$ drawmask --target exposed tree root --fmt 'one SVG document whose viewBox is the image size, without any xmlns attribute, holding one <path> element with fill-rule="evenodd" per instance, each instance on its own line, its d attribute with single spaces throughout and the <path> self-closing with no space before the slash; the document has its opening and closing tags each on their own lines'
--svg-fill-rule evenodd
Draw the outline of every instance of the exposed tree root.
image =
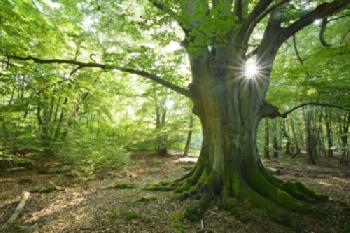
<svg viewBox="0 0 350 233">
<path fill-rule="evenodd" d="M 172 191 L 176 189 L 176 185 L 175 183 L 167 182 L 161 182 L 157 184 L 147 184 L 143 189 L 147 191 Z"/>
<path fill-rule="evenodd" d="M 184 217 L 191 221 L 200 221 L 203 217 L 206 211 L 211 205 L 215 205 L 230 212 L 238 218 L 244 221 L 252 217 L 256 211 L 263 212 L 275 221 L 295 229 L 298 224 L 290 217 L 294 214 L 306 214 L 319 217 L 325 216 L 325 212 L 319 204 L 328 200 L 328 196 L 318 195 L 300 182 L 283 181 L 277 178 L 262 166 L 248 165 L 238 169 L 230 169 L 220 176 L 214 172 L 202 162 L 198 162 L 192 170 L 182 178 L 170 183 L 163 182 L 146 186 L 144 190 L 155 191 L 174 191 L 180 194 L 178 199 L 183 200 L 191 197 L 191 201 L 184 212 Z"/>
<path fill-rule="evenodd" d="M 290 216 L 294 213 L 315 215 L 319 217 L 325 216 L 320 206 L 315 204 L 328 200 L 328 197 L 317 194 L 299 182 L 283 181 L 275 177 L 261 166 L 260 168 L 246 170 L 242 169 L 242 173 L 236 173 L 226 174 L 218 190 L 216 179 L 213 172 L 203 166 L 197 164 L 191 172 L 184 177 L 174 182 L 171 186 L 172 189 L 181 194 L 180 199 L 192 198 L 194 199 L 184 213 L 184 217 L 191 221 L 198 221 L 202 219 L 205 212 L 210 205 L 214 204 L 230 212 L 239 218 L 247 219 L 247 215 L 243 214 L 239 210 L 244 206 L 254 209 L 263 209 L 275 221 L 294 228 L 297 224 L 292 221 Z"/>
<path fill-rule="evenodd" d="M 201 193 L 203 194 L 200 200 L 193 200 L 190 207 L 189 205 L 189 207 L 185 209 L 184 213 L 184 217 L 190 221 L 195 222 L 199 221 L 204 218 L 203 217 L 206 211 L 210 206 L 212 202 L 212 198 L 210 194 L 206 193 Z"/>
</svg>

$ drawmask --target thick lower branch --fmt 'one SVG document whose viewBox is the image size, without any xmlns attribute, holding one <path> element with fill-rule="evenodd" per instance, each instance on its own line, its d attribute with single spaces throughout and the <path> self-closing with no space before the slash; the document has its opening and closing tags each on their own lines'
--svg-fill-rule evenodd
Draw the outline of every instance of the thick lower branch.
<svg viewBox="0 0 350 233">
<path fill-rule="evenodd" d="M 288 114 L 289 114 L 296 110 L 305 106 L 309 106 L 311 105 L 316 106 L 327 107 L 334 108 L 345 111 L 350 111 L 350 106 L 340 106 L 332 104 L 327 103 L 313 102 L 306 102 L 294 107 L 289 110 L 285 112 L 280 114 L 280 117 L 286 118 Z"/>
<path fill-rule="evenodd" d="M 332 104 L 327 103 L 313 102 L 309 102 L 303 103 L 292 108 L 286 111 L 287 112 L 280 113 L 278 108 L 275 106 L 266 102 L 264 102 L 262 107 L 260 111 L 262 119 L 263 118 L 277 118 L 275 117 L 287 118 L 287 116 L 296 110 L 303 107 L 312 105 L 313 106 L 317 106 L 335 108 L 341 110 L 350 112 L 350 107 L 346 106 L 340 106 Z"/>
<path fill-rule="evenodd" d="M 32 61 L 39 64 L 54 64 L 52 63 L 61 64 L 65 64 L 74 65 L 78 67 L 74 70 L 85 68 L 98 68 L 106 70 L 114 70 L 112 69 L 118 70 L 122 72 L 138 75 L 153 81 L 180 94 L 189 97 L 190 95 L 188 90 L 184 88 L 180 87 L 165 80 L 158 76 L 145 71 L 122 67 L 115 65 L 104 64 L 92 62 L 83 62 L 74 60 L 64 59 L 42 59 L 31 56 L 23 57 L 14 55 L 10 55 L 6 58 L 11 59 L 26 61 Z"/>
</svg>

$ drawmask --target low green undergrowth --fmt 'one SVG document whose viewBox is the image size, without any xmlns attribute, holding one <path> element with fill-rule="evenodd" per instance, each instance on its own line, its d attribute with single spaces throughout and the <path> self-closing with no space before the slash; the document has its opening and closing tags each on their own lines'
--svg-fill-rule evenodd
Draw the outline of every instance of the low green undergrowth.
<svg viewBox="0 0 350 233">
<path fill-rule="evenodd" d="M 128 154 L 124 151 L 112 141 L 108 138 L 104 137 L 94 138 L 89 138 L 85 137 L 79 138 L 75 136 L 67 140 L 58 151 L 58 157 L 64 164 L 68 164 L 72 168 L 69 172 L 72 176 L 82 178 L 93 178 L 96 173 L 107 170 L 114 169 L 118 169 L 124 166 L 130 162 L 130 158 Z"/>
<path fill-rule="evenodd" d="M 132 220 L 141 219 L 142 217 L 142 215 L 136 212 L 132 211 L 125 211 L 127 212 L 123 212 L 121 215 L 124 220 L 128 221 Z"/>
<path fill-rule="evenodd" d="M 178 233 L 185 233 L 185 224 L 183 223 L 184 219 L 183 213 L 180 211 L 175 211 L 177 212 L 173 212 L 170 216 L 171 225 L 174 230 Z"/>
</svg>

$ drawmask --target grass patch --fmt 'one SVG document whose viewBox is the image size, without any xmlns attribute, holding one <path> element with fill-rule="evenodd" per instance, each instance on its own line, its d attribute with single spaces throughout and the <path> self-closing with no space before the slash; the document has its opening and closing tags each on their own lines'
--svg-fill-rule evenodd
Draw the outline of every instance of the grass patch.
<svg viewBox="0 0 350 233">
<path fill-rule="evenodd" d="M 53 167 L 46 169 L 39 169 L 38 172 L 40 174 L 66 174 L 70 172 L 71 172 L 72 168 L 73 167 L 67 166 L 56 166 L 58 167 Z"/>
<path fill-rule="evenodd" d="M 43 185 L 45 186 L 41 186 L 35 190 L 36 192 L 41 193 L 50 193 L 56 190 L 56 188 L 54 186 L 50 185 Z"/>
<path fill-rule="evenodd" d="M 107 213 L 106 216 L 109 220 L 114 220 L 118 218 L 123 219 L 126 221 L 128 221 L 142 219 L 142 215 L 134 211 L 129 211 L 121 212 L 120 214 L 119 210 L 112 210 L 112 211 Z"/>
<path fill-rule="evenodd" d="M 173 212 L 170 217 L 171 225 L 174 230 L 178 233 L 185 233 L 185 225 L 183 223 L 184 217 L 182 212 Z"/>
<path fill-rule="evenodd" d="M 133 211 L 128 211 L 123 213 L 122 214 L 122 218 L 127 221 L 139 219 L 143 218 L 142 217 L 140 214 Z"/>
<path fill-rule="evenodd" d="M 114 210 L 115 211 L 108 212 L 106 215 L 107 218 L 111 220 L 113 220 L 117 219 L 118 215 L 118 212 Z"/>
</svg>

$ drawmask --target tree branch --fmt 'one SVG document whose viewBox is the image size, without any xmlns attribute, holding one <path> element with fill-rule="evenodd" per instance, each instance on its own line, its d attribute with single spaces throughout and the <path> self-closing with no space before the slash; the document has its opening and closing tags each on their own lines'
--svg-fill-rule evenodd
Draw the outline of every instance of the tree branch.
<svg viewBox="0 0 350 233">
<path fill-rule="evenodd" d="M 335 21 L 346 17 L 350 16 L 350 14 L 347 14 L 337 17 L 329 19 L 328 18 L 328 22 Z"/>
<path fill-rule="evenodd" d="M 303 67 L 304 63 L 304 58 L 303 60 L 299 52 L 297 45 L 296 39 L 296 35 L 293 35 L 293 47 L 296 55 L 299 62 Z"/>
<path fill-rule="evenodd" d="M 342 37 L 342 42 L 344 42 L 348 34 L 350 34 L 350 30 L 348 30 Z"/>
<path fill-rule="evenodd" d="M 10 218 L 5 224 L 5 226 L 8 225 L 10 225 L 14 223 L 20 214 L 22 212 L 23 212 L 26 202 L 30 197 L 30 192 L 24 191 L 22 194 L 22 198 L 18 205 L 17 206 L 14 213 L 12 214 Z"/>
<path fill-rule="evenodd" d="M 244 38 L 245 43 L 247 43 L 251 34 L 253 31 L 256 25 L 270 13 L 280 6 L 286 3 L 291 0 L 280 0 L 274 4 L 272 6 L 271 4 L 272 0 L 260 0 L 252 11 L 247 18 L 244 28 L 246 28 Z"/>
<path fill-rule="evenodd" d="M 350 106 L 340 106 L 332 104 L 327 103 L 313 102 L 308 102 L 300 104 L 290 109 L 283 113 L 280 113 L 278 108 L 275 106 L 265 101 L 264 101 L 260 110 L 260 114 L 262 118 L 275 118 L 279 117 L 283 118 L 287 118 L 288 115 L 298 109 L 303 107 L 312 105 L 313 106 L 317 106 L 335 108 L 345 111 L 350 112 Z"/>
<path fill-rule="evenodd" d="M 292 108 L 283 113 L 280 114 L 280 117 L 285 118 L 291 113 L 296 110 L 305 106 L 311 106 L 309 105 L 316 106 L 327 107 L 339 109 L 341 110 L 350 112 L 350 106 L 341 106 L 327 103 L 313 102 L 305 102 L 307 103 L 303 103 Z"/>
<path fill-rule="evenodd" d="M 326 47 L 332 46 L 330 45 L 332 44 L 328 44 L 325 39 L 325 32 L 327 27 L 327 23 L 329 22 L 326 17 L 322 19 L 321 28 L 319 34 L 319 39 L 322 45 Z"/>
<path fill-rule="evenodd" d="M 167 14 L 179 24 L 182 29 L 186 32 L 190 31 L 189 30 L 188 25 L 186 25 L 185 21 L 175 12 L 164 4 L 156 0 L 148 0 L 151 4 L 159 10 Z"/>
<path fill-rule="evenodd" d="M 61 64 L 66 64 L 73 65 L 77 66 L 76 70 L 84 68 L 99 68 L 105 70 L 110 70 L 114 69 L 122 72 L 139 75 L 155 82 L 180 94 L 189 97 L 189 90 L 178 86 L 167 81 L 158 76 L 145 71 L 129 68 L 121 67 L 116 65 L 112 65 L 90 62 L 83 62 L 74 60 L 62 59 L 42 59 L 30 56 L 24 57 L 13 55 L 9 55 L 8 58 L 11 59 L 26 61 L 32 61 L 39 64 L 54 64 L 52 63 Z"/>
<path fill-rule="evenodd" d="M 329 2 L 323 3 L 319 5 L 313 10 L 306 14 L 302 17 L 289 26 L 281 30 L 281 35 L 280 39 L 281 43 L 282 43 L 297 32 L 303 28 L 309 25 L 314 22 L 314 20 L 326 17 L 333 14 L 350 3 L 350 1 L 348 0 L 334 0 L 333 2 Z"/>
<path fill-rule="evenodd" d="M 259 1 L 255 6 L 254 8 L 248 16 L 247 21 L 248 23 L 252 23 L 261 13 L 265 11 L 272 2 L 271 0 L 259 0 Z"/>
<path fill-rule="evenodd" d="M 280 112 L 279 111 L 277 107 L 265 101 L 263 101 L 263 103 L 260 109 L 260 114 L 262 118 L 273 118 L 271 119 L 278 117 L 282 117 Z"/>
<path fill-rule="evenodd" d="M 243 0 L 235 0 L 234 8 L 234 12 L 237 17 L 238 17 L 239 21 L 242 21 L 243 17 Z"/>
</svg>

